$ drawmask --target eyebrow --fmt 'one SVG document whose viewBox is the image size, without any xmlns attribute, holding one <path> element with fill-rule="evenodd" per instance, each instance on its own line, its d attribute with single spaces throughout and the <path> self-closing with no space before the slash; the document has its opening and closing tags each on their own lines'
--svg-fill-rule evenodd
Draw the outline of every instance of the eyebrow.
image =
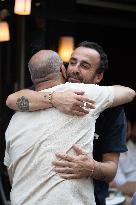
<svg viewBox="0 0 136 205">
<path fill-rule="evenodd" d="M 86 61 L 82 60 L 84 61 L 81 61 L 81 62 L 89 65 L 92 66 L 91 64 Z"/>
<path fill-rule="evenodd" d="M 77 58 L 73 57 L 71 57 L 70 60 L 77 60 Z"/>
<path fill-rule="evenodd" d="M 92 66 L 92 64 L 84 60 L 83 60 L 79 63 L 83 63 L 89 65 L 91 68 Z M 71 57 L 70 60 L 79 60 L 75 57 Z"/>
</svg>

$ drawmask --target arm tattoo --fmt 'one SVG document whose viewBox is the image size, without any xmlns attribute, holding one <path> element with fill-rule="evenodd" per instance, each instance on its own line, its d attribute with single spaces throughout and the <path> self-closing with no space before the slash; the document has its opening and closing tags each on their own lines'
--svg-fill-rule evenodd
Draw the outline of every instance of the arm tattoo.
<svg viewBox="0 0 136 205">
<path fill-rule="evenodd" d="M 18 97 L 16 104 L 19 110 L 22 111 L 29 111 L 29 102 L 28 98 L 27 98 L 23 96 L 19 98 Z"/>
</svg>

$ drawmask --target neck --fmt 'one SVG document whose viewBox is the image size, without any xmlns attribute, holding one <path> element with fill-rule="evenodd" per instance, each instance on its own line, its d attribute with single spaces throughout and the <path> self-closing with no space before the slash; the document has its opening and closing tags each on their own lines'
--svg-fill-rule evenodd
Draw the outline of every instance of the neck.
<svg viewBox="0 0 136 205">
<path fill-rule="evenodd" d="M 54 79 L 46 81 L 36 84 L 35 85 L 35 90 L 38 91 L 45 89 L 47 89 L 58 85 L 63 84 L 65 83 L 65 79 L 62 77 L 58 78 L 60 79 Z"/>
</svg>

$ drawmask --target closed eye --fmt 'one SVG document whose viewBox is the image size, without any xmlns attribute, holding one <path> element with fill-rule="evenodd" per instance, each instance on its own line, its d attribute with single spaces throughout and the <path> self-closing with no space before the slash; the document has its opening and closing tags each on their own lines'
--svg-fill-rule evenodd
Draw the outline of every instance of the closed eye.
<svg viewBox="0 0 136 205">
<path fill-rule="evenodd" d="M 71 59 L 69 62 L 70 65 L 74 65 L 78 62 L 74 59 Z"/>
<path fill-rule="evenodd" d="M 90 69 L 91 65 L 90 67 L 90 64 L 84 63 L 84 62 L 80 64 L 81 67 L 85 69 Z"/>
</svg>

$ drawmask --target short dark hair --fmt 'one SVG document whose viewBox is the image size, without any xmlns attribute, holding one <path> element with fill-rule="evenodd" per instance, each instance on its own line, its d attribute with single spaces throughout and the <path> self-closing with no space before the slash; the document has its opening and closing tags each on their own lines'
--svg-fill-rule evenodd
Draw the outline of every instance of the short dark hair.
<svg viewBox="0 0 136 205">
<path fill-rule="evenodd" d="M 101 62 L 97 71 L 99 73 L 104 73 L 108 68 L 108 59 L 107 55 L 104 51 L 102 47 L 96 43 L 94 42 L 84 41 L 80 43 L 76 46 L 76 48 L 80 47 L 84 47 L 93 49 L 95 50 L 100 54 Z"/>
</svg>

